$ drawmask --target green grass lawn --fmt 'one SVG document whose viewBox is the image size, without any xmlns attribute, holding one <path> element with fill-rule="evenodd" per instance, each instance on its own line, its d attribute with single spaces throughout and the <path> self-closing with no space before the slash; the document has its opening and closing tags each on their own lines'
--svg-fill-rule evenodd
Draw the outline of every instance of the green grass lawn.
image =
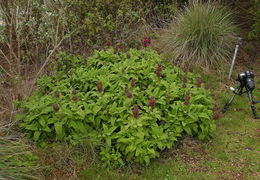
<svg viewBox="0 0 260 180">
<path fill-rule="evenodd" d="M 105 170 L 101 168 L 101 164 L 97 163 L 91 167 L 81 171 L 81 175 L 86 179 L 148 179 L 146 180 L 155 179 L 169 180 L 172 179 L 231 179 L 256 179 L 260 178 L 260 131 L 259 120 L 254 119 L 251 108 L 248 104 L 249 101 L 246 93 L 241 96 L 236 96 L 226 113 L 221 115 L 220 119 L 216 120 L 217 128 L 215 137 L 210 141 L 203 142 L 196 139 L 197 138 L 186 137 L 178 142 L 173 149 L 161 152 L 161 157 L 152 161 L 149 167 L 143 167 L 139 165 L 130 165 L 122 169 L 112 170 Z M 209 77 L 207 78 L 212 84 L 211 90 L 216 100 L 216 107 L 219 111 L 228 100 L 232 95 L 232 93 L 228 87 L 221 83 L 221 80 L 217 81 L 215 77 Z M 253 94 L 256 99 L 260 99 L 260 85 L 259 80 L 256 84 L 257 89 L 254 90 Z M 260 115 L 260 103 L 256 105 L 259 117 Z M 233 87 L 237 86 L 238 82 L 233 81 Z"/>
</svg>

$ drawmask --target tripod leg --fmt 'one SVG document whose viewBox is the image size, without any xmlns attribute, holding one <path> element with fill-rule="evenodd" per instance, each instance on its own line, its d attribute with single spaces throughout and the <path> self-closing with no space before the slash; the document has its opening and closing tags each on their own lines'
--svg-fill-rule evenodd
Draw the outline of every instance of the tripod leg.
<svg viewBox="0 0 260 180">
<path fill-rule="evenodd" d="M 242 87 L 243 88 L 240 84 L 239 87 L 233 92 L 233 96 L 231 98 L 228 102 L 228 104 L 227 102 L 222 111 L 222 113 L 225 113 L 227 109 L 233 100 L 236 95 L 236 93 L 237 95 L 239 91 Z"/>
<path fill-rule="evenodd" d="M 243 93 L 243 86 L 242 86 L 239 92 L 240 97 Z"/>
<path fill-rule="evenodd" d="M 251 108 L 255 119 L 258 119 L 256 112 L 255 108 L 256 109 L 254 106 L 255 103 L 252 96 L 252 91 L 251 91 L 247 88 L 246 88 L 250 102 Z"/>
</svg>

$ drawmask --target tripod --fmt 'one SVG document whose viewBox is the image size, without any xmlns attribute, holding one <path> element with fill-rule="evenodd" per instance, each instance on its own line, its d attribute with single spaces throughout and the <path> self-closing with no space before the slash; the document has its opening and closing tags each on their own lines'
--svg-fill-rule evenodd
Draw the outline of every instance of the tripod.
<svg viewBox="0 0 260 180">
<path fill-rule="evenodd" d="M 249 99 L 249 105 L 250 105 L 255 119 L 258 119 L 258 117 L 256 113 L 256 109 L 254 105 L 255 104 L 260 103 L 260 99 L 259 101 L 254 101 L 253 99 L 252 92 L 253 90 L 248 87 L 245 83 L 240 82 L 240 84 L 236 90 L 233 90 L 233 95 L 229 101 L 227 102 L 222 111 L 224 113 L 225 113 L 227 109 L 233 100 L 236 95 L 239 94 L 241 96 L 242 94 L 247 92 Z M 243 88 L 247 89 L 245 90 L 247 91 L 243 92 Z"/>
</svg>

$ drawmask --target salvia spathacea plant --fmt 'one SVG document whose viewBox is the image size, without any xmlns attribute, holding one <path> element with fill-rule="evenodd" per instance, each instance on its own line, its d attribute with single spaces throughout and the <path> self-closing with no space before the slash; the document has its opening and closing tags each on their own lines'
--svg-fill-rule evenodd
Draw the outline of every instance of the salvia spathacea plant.
<svg viewBox="0 0 260 180">
<path fill-rule="evenodd" d="M 137 162 L 148 165 L 151 159 L 159 156 L 159 151 L 172 147 L 177 140 L 185 134 L 196 136 L 200 139 L 208 139 L 212 136 L 216 126 L 212 117 L 213 100 L 210 96 L 210 92 L 204 88 L 205 85 L 199 75 L 188 72 L 184 72 L 170 64 L 165 64 L 155 51 L 146 48 L 142 50 L 131 49 L 126 53 L 115 54 L 113 49 L 95 51 L 94 55 L 85 60 L 80 56 L 68 55 L 61 53 L 57 58 L 61 67 L 51 76 L 42 76 L 38 81 L 39 90 L 26 100 L 16 103 L 23 109 L 23 113 L 17 116 L 22 130 L 39 144 L 43 146 L 50 142 L 57 141 L 68 141 L 72 145 L 80 143 L 86 139 L 92 143 L 100 153 L 101 158 L 105 165 L 115 164 L 122 165 L 126 163 Z M 69 69 L 65 64 L 70 64 Z"/>
</svg>

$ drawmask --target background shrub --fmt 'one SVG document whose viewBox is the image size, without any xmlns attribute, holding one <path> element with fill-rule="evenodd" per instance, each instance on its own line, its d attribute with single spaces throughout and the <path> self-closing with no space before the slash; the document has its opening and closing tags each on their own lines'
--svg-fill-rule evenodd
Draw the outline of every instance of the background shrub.
<svg viewBox="0 0 260 180">
<path fill-rule="evenodd" d="M 89 139 L 100 151 L 101 158 L 107 166 L 112 162 L 122 165 L 126 162 L 137 162 L 149 164 L 151 158 L 159 157 L 159 150 L 172 147 L 175 141 L 185 133 L 203 139 L 209 139 L 213 134 L 215 126 L 212 114 L 213 101 L 209 93 L 205 88 L 202 80 L 198 75 L 183 72 L 179 69 L 168 64 L 162 64 L 159 55 L 153 51 L 148 49 L 141 50 L 131 49 L 126 53 L 115 54 L 113 48 L 106 51 L 95 51 L 95 55 L 85 60 L 79 56 L 68 55 L 61 53 L 58 58 L 57 72 L 53 76 L 42 76 L 38 83 L 40 89 L 26 102 L 17 104 L 24 109 L 24 113 L 17 116 L 17 119 L 22 119 L 20 126 L 33 139 L 43 145 L 48 141 L 67 140 L 73 145 L 79 143 L 85 138 Z"/>
<path fill-rule="evenodd" d="M 236 25 L 232 21 L 231 16 L 231 12 L 224 8 L 210 3 L 202 3 L 198 1 L 192 1 L 183 11 L 178 13 L 173 21 L 169 24 L 169 28 L 165 32 L 161 38 L 162 43 L 165 51 L 164 54 L 167 58 L 172 60 L 175 63 L 182 65 L 186 65 L 193 64 L 207 66 L 218 64 L 218 65 L 228 61 L 229 59 L 230 51 L 233 50 L 237 36 L 237 29 Z"/>
</svg>

